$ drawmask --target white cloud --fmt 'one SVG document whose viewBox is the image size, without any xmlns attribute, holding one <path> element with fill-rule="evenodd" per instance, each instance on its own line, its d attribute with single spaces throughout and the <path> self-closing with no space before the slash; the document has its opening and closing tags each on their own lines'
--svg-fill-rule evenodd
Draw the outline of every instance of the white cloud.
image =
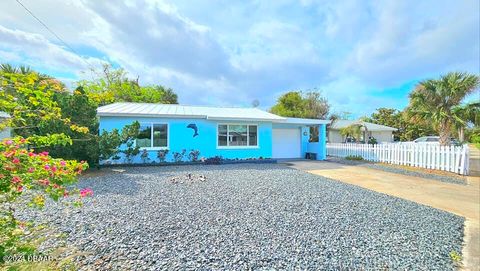
<svg viewBox="0 0 480 271">
<path fill-rule="evenodd" d="M 53 43 L 45 38 L 44 36 L 38 34 L 30 33 L 19 30 L 14 30 L 8 29 L 0 25 L 0 40 L 2 40 L 0 48 L 7 57 L 7 52 L 11 55 L 13 52 L 17 58 L 10 57 L 8 60 L 17 62 L 22 61 L 26 64 L 43 68 L 54 67 L 53 70 L 70 69 L 71 72 L 78 73 L 81 71 L 90 69 L 91 66 L 99 66 L 103 61 L 93 58 L 84 59 L 74 53 L 67 50 L 65 48 Z"/>
<path fill-rule="evenodd" d="M 442 1 L 411 1 L 349 0 L 345 1 L 287 0 L 270 2 L 258 1 L 207 1 L 200 5 L 188 1 L 146 0 L 117 1 L 115 4 L 92 0 L 72 1 L 45 0 L 48 2 L 24 1 L 27 6 L 76 49 L 92 57 L 91 61 L 97 63 L 104 59 L 121 65 L 134 76 L 140 76 L 141 82 L 160 84 L 173 88 L 178 94 L 182 103 L 195 104 L 248 105 L 254 99 L 259 99 L 262 107 L 268 108 L 284 90 L 322 88 L 337 111 L 351 111 L 359 115 L 367 114 L 379 106 L 401 107 L 406 101 L 406 90 L 387 92 L 382 90 L 400 88 L 407 82 L 435 76 L 451 70 L 479 71 L 479 2 L 474 0 L 458 2 Z M 18 5 L 6 4 L 4 0 L 0 5 L 0 58 L 6 61 L 21 62 L 56 71 L 65 71 L 76 74 L 87 69 L 82 59 L 63 47 Z"/>
</svg>

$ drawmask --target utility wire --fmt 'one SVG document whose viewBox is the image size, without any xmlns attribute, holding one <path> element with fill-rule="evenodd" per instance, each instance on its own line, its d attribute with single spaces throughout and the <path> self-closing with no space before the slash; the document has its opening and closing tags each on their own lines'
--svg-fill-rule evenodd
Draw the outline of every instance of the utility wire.
<svg viewBox="0 0 480 271">
<path fill-rule="evenodd" d="M 64 45 L 68 48 L 75 54 L 79 57 L 95 72 L 95 67 L 84 58 L 74 49 L 69 45 L 58 35 L 51 29 L 41 20 L 19 0 L 16 0 L 16 2 L 20 5 L 34 18 L 46 29 Z"/>
</svg>

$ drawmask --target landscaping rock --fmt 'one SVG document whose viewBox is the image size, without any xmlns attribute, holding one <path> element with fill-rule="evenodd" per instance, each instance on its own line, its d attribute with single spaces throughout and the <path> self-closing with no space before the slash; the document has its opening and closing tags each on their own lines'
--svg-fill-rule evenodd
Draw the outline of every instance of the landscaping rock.
<svg viewBox="0 0 480 271">
<path fill-rule="evenodd" d="M 20 218 L 34 218 L 38 221 L 55 221 L 59 231 L 66 232 L 68 244 L 77 247 L 87 253 L 83 259 L 77 258 L 80 270 L 104 269 L 129 270 L 216 269 L 246 269 L 375 270 L 382 269 L 405 270 L 454 270 L 455 264 L 449 255 L 453 251 L 461 254 L 464 218 L 446 212 L 275 164 L 243 165 L 160 167 L 131 167 L 122 172 L 83 178 L 79 184 L 81 188 L 92 188 L 94 193 L 76 213 L 59 204 L 48 202 L 45 211 L 25 210 Z M 188 181 L 188 186 L 170 182 L 173 177 L 205 176 L 206 181 Z"/>
<path fill-rule="evenodd" d="M 443 182 L 457 184 L 466 185 L 467 183 L 466 177 L 462 176 L 454 176 L 440 175 L 431 173 L 423 172 L 401 168 L 389 166 L 384 164 L 371 162 L 367 161 L 360 161 L 348 160 L 343 158 L 337 157 L 328 157 L 327 161 L 349 165 L 361 166 L 374 169 L 398 174 L 429 179 Z"/>
</svg>

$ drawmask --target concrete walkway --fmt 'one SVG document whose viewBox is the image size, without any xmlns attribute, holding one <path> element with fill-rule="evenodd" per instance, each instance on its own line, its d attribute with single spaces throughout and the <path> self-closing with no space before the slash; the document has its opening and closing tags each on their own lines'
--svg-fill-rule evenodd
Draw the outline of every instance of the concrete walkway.
<svg viewBox="0 0 480 271">
<path fill-rule="evenodd" d="M 480 176 L 480 149 L 476 148 L 476 146 L 472 144 L 469 147 L 469 167 L 470 165 L 469 171 L 471 176 Z"/>
<path fill-rule="evenodd" d="M 291 167 L 312 173 L 379 192 L 412 201 L 456 214 L 466 218 L 463 257 L 464 270 L 479 270 L 480 260 L 480 178 L 476 177 L 468 177 L 468 185 L 461 185 L 446 183 L 438 181 L 392 173 L 358 166 L 351 166 L 330 162 L 300 160 L 283 162 Z"/>
</svg>

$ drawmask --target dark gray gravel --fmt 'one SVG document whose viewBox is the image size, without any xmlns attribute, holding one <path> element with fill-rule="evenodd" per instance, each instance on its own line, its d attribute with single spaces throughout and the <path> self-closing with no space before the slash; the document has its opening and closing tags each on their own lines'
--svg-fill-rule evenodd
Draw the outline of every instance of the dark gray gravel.
<svg viewBox="0 0 480 271">
<path fill-rule="evenodd" d="M 363 161 L 347 160 L 343 158 L 335 157 L 328 157 L 326 161 L 329 161 L 349 165 L 361 166 L 393 173 L 401 174 L 415 177 L 419 177 L 443 182 L 456 184 L 467 185 L 466 177 L 458 175 L 457 177 L 451 176 L 440 175 L 427 173 L 411 170 L 393 167 L 392 167 L 378 163 L 371 162 L 367 161 Z"/>
<path fill-rule="evenodd" d="M 73 211 L 58 211 L 59 205 L 50 205 L 40 217 L 67 233 L 69 244 L 92 254 L 78 260 L 82 266 L 81 270 L 102 269 L 131 270 L 194 269 L 208 270 L 215 269 L 290 269 L 330 270 L 334 269 L 395 270 L 451 270 L 455 267 L 448 254 L 453 251 L 461 253 L 464 218 L 432 208 L 278 165 L 244 165 L 127 168 L 124 173 L 113 172 L 96 177 L 83 178 L 79 186 L 94 189 L 95 196 L 87 200 L 84 207 Z M 206 181 L 197 180 L 182 182 L 172 182 L 172 177 L 181 176 L 188 173 L 206 177 Z M 40 214 L 24 213 L 23 217 L 40 216 Z"/>
</svg>

